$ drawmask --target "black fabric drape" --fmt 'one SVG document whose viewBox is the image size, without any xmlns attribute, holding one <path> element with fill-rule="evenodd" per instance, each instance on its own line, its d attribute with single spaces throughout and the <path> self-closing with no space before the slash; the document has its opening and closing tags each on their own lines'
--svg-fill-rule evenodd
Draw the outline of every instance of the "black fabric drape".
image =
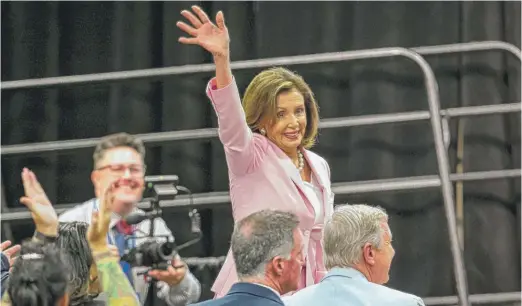
<svg viewBox="0 0 522 306">
<path fill-rule="evenodd" d="M 407 47 L 499 39 L 520 46 L 520 2 L 203 2 L 202 6 L 212 15 L 223 9 L 231 36 L 232 60 L 238 60 L 396 46 Z M 180 45 L 177 41 L 180 32 L 175 25 L 181 10 L 190 6 L 185 2 L 2 2 L 2 81 L 203 63 L 212 59 L 198 47 Z M 190 129 L 216 126 L 216 118 L 203 90 L 212 74 L 193 74 L 154 80 L 141 80 L 45 89 L 2 91 L 2 145 L 93 137 L 120 131 L 136 133 Z M 446 221 L 439 189 L 425 191 L 336 197 L 336 204 L 364 202 L 383 206 L 389 213 L 397 252 L 392 268 L 390 286 L 422 296 L 435 296 L 456 294 Z M 520 289 L 520 179 L 464 183 L 465 225 L 465 255 L 470 293 L 513 292 Z M 318 97 L 322 118 L 428 109 L 422 74 L 409 60 L 396 58 L 343 63 L 302 65 L 290 67 L 305 77 Z M 437 170 L 431 127 L 427 122 L 322 130 L 315 150 L 329 161 L 334 182 L 435 174 Z M 520 101 L 520 62 L 498 51 L 427 57 L 438 78 L 442 108 L 472 105 L 497 104 Z M 2 176 L 9 208 L 19 208 L 18 198 L 22 195 L 20 172 L 25 165 L 35 171 L 52 201 L 58 203 L 81 202 L 93 196 L 90 180 L 92 148 L 71 151 L 2 156 Z M 223 149 L 218 140 L 186 141 L 147 146 L 149 174 L 179 174 L 182 184 L 194 192 L 227 191 L 228 181 Z M 520 116 L 513 114 L 462 119 L 465 138 L 464 171 L 472 171 L 520 168 Z M 183 256 L 220 256 L 226 253 L 233 224 L 230 207 L 226 205 L 201 210 L 205 236 L 202 242 L 182 252 Z M 191 239 L 187 212 L 167 214 L 166 220 L 179 241 Z M 261 68 L 234 72 L 241 92 Z M 204 298 L 210 297 L 209 288 L 218 270 L 195 271 L 203 282 Z M 453 120 L 450 153 L 453 173 L 456 165 L 457 120 Z M 26 222 L 12 225 L 18 240 L 28 236 L 32 230 Z"/>
</svg>

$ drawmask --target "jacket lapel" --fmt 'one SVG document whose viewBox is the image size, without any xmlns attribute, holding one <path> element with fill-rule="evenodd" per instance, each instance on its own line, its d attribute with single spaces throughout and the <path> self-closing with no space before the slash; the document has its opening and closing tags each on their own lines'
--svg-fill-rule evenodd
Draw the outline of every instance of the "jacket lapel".
<svg viewBox="0 0 522 306">
<path fill-rule="evenodd" d="M 312 207 L 314 206 L 310 204 L 310 200 L 307 195 L 303 181 L 298 170 L 292 162 L 290 158 L 278 147 L 274 143 L 273 145 L 274 149 L 278 156 L 280 161 L 280 163 L 284 170 L 289 176 L 297 188 L 300 193 L 306 200 L 306 205 L 310 213 L 315 213 L 315 209 Z"/>
<path fill-rule="evenodd" d="M 319 185 L 322 195 L 321 203 L 318 203 L 323 207 L 324 217 L 331 215 L 330 207 L 329 203 L 330 201 L 329 197 L 330 197 L 329 191 L 326 187 L 326 183 L 330 181 L 330 179 L 326 170 L 322 165 L 322 160 L 314 153 L 307 150 L 303 150 L 303 154 L 305 158 L 310 166 L 312 173 L 316 179 Z"/>
<path fill-rule="evenodd" d="M 307 150 L 303 150 L 303 154 L 306 160 L 310 166 L 311 168 L 312 173 L 318 181 L 320 189 L 324 190 L 324 185 L 325 179 L 324 174 L 321 168 L 319 168 L 321 161 L 322 160 L 318 159 L 316 155 Z"/>
</svg>

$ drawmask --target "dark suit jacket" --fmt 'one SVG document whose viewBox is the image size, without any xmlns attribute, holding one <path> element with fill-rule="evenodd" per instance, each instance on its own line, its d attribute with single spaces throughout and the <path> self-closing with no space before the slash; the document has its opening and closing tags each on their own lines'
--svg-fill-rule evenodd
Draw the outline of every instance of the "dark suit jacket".
<svg viewBox="0 0 522 306">
<path fill-rule="evenodd" d="M 255 284 L 241 282 L 239 283 L 235 283 L 227 294 L 221 298 L 202 302 L 194 305 L 201 306 L 237 306 L 241 305 L 256 306 L 284 306 L 284 305 L 281 299 L 276 293 L 269 289 Z"/>
<path fill-rule="evenodd" d="M 2 253 L 0 253 L 1 259 L 1 272 L 0 270 L 1 276 L 0 278 L 1 282 L 0 287 L 1 291 L 1 295 L 3 295 L 5 291 L 8 278 L 9 278 L 9 268 L 10 268 L 9 264 L 9 260 L 6 255 L 5 255 Z"/>
</svg>

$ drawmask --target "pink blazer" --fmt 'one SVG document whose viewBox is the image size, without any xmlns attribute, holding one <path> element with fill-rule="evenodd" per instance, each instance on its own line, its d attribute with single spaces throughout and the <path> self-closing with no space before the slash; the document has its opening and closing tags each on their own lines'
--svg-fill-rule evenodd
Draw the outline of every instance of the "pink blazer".
<svg viewBox="0 0 522 306">
<path fill-rule="evenodd" d="M 322 233 L 322 224 L 315 224 L 315 215 L 314 208 L 305 194 L 303 182 L 297 169 L 286 154 L 267 138 L 250 130 L 246 123 L 245 116 L 235 80 L 225 88 L 216 89 L 214 78 L 207 85 L 207 93 L 217 114 L 219 126 L 218 130 L 220 139 L 223 144 L 228 167 L 232 208 L 234 220 L 239 220 L 257 211 L 265 209 L 277 209 L 295 212 L 300 221 L 300 227 L 304 237 L 306 261 L 299 289 L 317 283 L 326 273 L 323 260 L 323 251 L 321 239 Z M 329 217 L 333 211 L 333 195 L 331 188 L 329 167 L 326 161 L 318 155 L 308 150 L 303 150 L 303 154 L 309 164 L 322 192 L 321 206 L 325 216 Z M 212 288 L 218 298 L 225 295 L 234 283 L 238 281 L 233 258 L 230 249 L 224 264 Z"/>
</svg>

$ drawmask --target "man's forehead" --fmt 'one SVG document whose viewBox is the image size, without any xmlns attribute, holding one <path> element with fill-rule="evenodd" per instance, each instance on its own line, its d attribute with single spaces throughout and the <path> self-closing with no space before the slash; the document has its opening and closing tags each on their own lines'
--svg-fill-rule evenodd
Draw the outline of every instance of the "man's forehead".
<svg viewBox="0 0 522 306">
<path fill-rule="evenodd" d="M 381 228 L 383 228 L 385 235 L 389 235 L 390 239 L 392 238 L 392 233 L 387 220 L 386 220 L 382 222 L 381 223 Z"/>
<path fill-rule="evenodd" d="M 139 153 L 135 150 L 129 147 L 116 147 L 105 151 L 103 156 L 101 160 L 102 162 L 113 163 L 141 163 L 141 157 Z"/>
</svg>

